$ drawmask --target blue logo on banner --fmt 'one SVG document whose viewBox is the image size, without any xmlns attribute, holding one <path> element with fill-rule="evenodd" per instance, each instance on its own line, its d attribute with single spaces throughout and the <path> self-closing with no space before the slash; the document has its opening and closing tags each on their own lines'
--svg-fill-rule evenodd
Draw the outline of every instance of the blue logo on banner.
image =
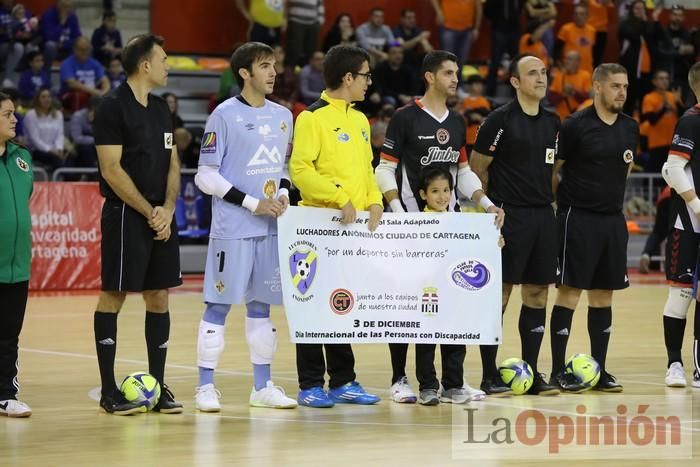
<svg viewBox="0 0 700 467">
<path fill-rule="evenodd" d="M 314 251 L 302 251 L 296 250 L 290 255 L 289 260 L 290 270 L 293 284 L 302 295 L 306 294 L 311 286 L 315 277 L 317 267 L 318 257 Z"/>
<path fill-rule="evenodd" d="M 487 267 L 477 260 L 467 260 L 459 263 L 459 264 L 452 268 L 451 277 L 455 285 L 468 290 L 477 290 L 481 289 L 489 283 L 490 279 L 490 273 Z"/>
</svg>

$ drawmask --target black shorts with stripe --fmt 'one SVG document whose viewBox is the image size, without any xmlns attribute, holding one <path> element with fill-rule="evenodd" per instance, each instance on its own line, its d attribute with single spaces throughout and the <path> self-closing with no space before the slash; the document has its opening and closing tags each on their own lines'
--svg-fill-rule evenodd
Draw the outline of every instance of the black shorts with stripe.
<svg viewBox="0 0 700 467">
<path fill-rule="evenodd" d="M 693 287 L 693 278 L 698 259 L 698 250 L 700 246 L 700 233 L 673 228 L 667 237 L 665 263 L 666 278 L 673 285 L 685 287 Z"/>
<path fill-rule="evenodd" d="M 557 237 L 555 217 L 554 212 L 551 206 L 524 207 L 507 205 L 501 205 L 506 214 L 502 234 L 505 241 L 505 245 L 502 251 L 502 266 L 503 282 L 507 284 L 521 284 L 546 285 L 554 283 L 556 278 L 557 250 Z"/>
<path fill-rule="evenodd" d="M 146 290 L 159 290 L 177 286 L 182 284 L 180 269 L 179 245 L 175 220 L 171 224 L 171 237 L 166 241 L 154 240 L 155 233 L 149 226 L 145 217 L 124 203 L 106 200 L 103 206 L 101 221 L 102 232 L 101 251 L 102 264 L 101 269 L 102 291 L 125 291 L 140 292 Z"/>
<path fill-rule="evenodd" d="M 627 272 L 627 254 L 628 232 L 623 213 L 601 213 L 570 207 L 562 207 L 556 212 L 560 243 L 557 277 L 557 285 L 565 285 L 576 289 L 589 290 L 597 289 L 606 290 L 617 290 L 627 288 L 629 284 Z"/>
</svg>

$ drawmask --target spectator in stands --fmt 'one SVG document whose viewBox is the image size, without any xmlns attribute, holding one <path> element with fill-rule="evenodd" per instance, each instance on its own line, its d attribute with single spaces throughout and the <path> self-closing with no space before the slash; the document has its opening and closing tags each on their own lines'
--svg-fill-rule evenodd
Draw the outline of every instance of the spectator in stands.
<svg viewBox="0 0 700 467">
<path fill-rule="evenodd" d="M 416 12 L 408 7 L 401 10 L 400 22 L 393 30 L 393 34 L 397 40 L 401 41 L 404 51 L 404 63 L 414 71 L 415 79 L 417 79 L 422 61 L 424 55 L 434 49 L 429 41 L 430 35 L 430 31 L 425 31 L 416 25 Z"/>
<path fill-rule="evenodd" d="M 238 9 L 245 19 L 249 22 L 248 41 L 255 41 L 264 43 L 271 46 L 280 43 L 280 37 L 281 33 L 286 26 L 286 21 L 284 8 L 286 1 L 250 0 L 247 7 L 245 0 L 236 0 L 235 2 Z"/>
<path fill-rule="evenodd" d="M 518 54 L 520 31 L 520 16 L 523 5 L 523 0 L 486 0 L 484 7 L 484 15 L 491 21 L 492 37 L 491 58 L 490 58 L 487 81 L 487 95 L 491 96 L 495 96 L 498 76 L 498 70 L 505 55 L 508 54 L 510 59 L 515 58 Z"/>
<path fill-rule="evenodd" d="M 389 46 L 388 59 L 378 65 L 373 72 L 373 80 L 376 86 L 376 90 L 382 97 L 382 101 L 391 104 L 396 107 L 402 106 L 408 103 L 412 100 L 415 93 L 415 84 L 414 73 L 404 62 L 404 51 L 401 45 L 397 42 Z"/>
<path fill-rule="evenodd" d="M 40 30 L 44 43 L 45 67 L 49 72 L 54 60 L 62 60 L 71 54 L 75 40 L 82 36 L 78 19 L 72 8 L 72 0 L 57 0 L 55 6 L 50 7 L 41 17 L 40 26 Z"/>
<path fill-rule="evenodd" d="M 219 90 L 216 97 L 216 104 L 220 103 L 229 98 L 235 96 L 240 93 L 240 89 L 233 74 L 232 67 L 229 66 L 224 70 L 220 76 L 219 85 Z M 242 42 L 238 42 L 233 46 L 232 55 L 239 46 L 243 44 Z M 211 107 L 209 111 L 213 111 L 213 107 Z"/>
<path fill-rule="evenodd" d="M 328 32 L 323 42 L 323 52 L 327 53 L 330 48 L 336 45 L 357 45 L 357 40 L 353 23 L 352 18 L 348 13 L 341 13 L 336 18 L 334 24 Z"/>
<path fill-rule="evenodd" d="M 14 41 L 12 35 L 12 24 L 13 20 L 12 13 L 13 0 L 0 0 L 0 63 L 4 63 L 4 67 L 2 73 L 2 87 L 16 87 L 13 80 L 14 72 L 22 58 L 24 54 L 25 49 L 22 43 Z"/>
<path fill-rule="evenodd" d="M 549 0 L 526 0 L 525 9 L 527 16 L 527 24 L 526 29 L 533 31 L 539 26 L 551 20 L 556 20 L 557 15 L 557 11 L 553 1 Z M 544 31 L 542 35 L 541 40 L 545 47 L 549 56 L 554 56 L 554 47 L 555 41 L 553 28 Z"/>
<path fill-rule="evenodd" d="M 462 71 L 462 65 L 468 60 L 471 46 L 478 38 L 480 28 L 483 15 L 483 9 L 481 0 L 430 0 L 435 12 L 435 23 L 440 26 L 440 42 L 442 49 L 446 50 L 455 54 L 458 60 L 458 70 Z"/>
<path fill-rule="evenodd" d="M 325 88 L 325 81 L 323 73 L 324 53 L 320 51 L 316 51 L 312 55 L 310 62 L 302 68 L 299 77 L 299 85 L 300 95 L 302 103 L 308 106 L 320 98 L 321 93 Z"/>
<path fill-rule="evenodd" d="M 696 61 L 694 60 L 696 51 L 694 46 L 691 42 L 691 37 L 688 29 L 684 26 L 685 16 L 685 12 L 682 6 L 674 5 L 671 9 L 668 26 L 666 31 L 671 41 L 673 49 L 673 63 L 670 69 L 671 73 L 671 82 L 674 86 L 679 86 L 682 92 L 683 102 L 688 105 L 692 105 L 692 101 L 693 97 L 688 86 L 687 76 L 691 65 Z"/>
<path fill-rule="evenodd" d="M 272 101 L 284 106 L 291 110 L 293 109 L 294 105 L 299 99 L 299 83 L 292 67 L 285 65 L 285 52 L 282 46 L 278 45 L 273 48 L 275 60 L 274 66 L 276 73 L 275 81 L 272 94 L 268 95 L 267 98 Z"/>
<path fill-rule="evenodd" d="M 174 140 L 176 145 L 182 168 L 197 169 L 202 138 L 205 129 L 201 127 L 195 127 L 193 128 L 180 128 L 174 131 Z"/>
<path fill-rule="evenodd" d="M 64 108 L 71 112 L 87 106 L 90 96 L 96 96 L 100 97 L 110 90 L 110 84 L 103 66 L 97 61 L 91 57 L 91 46 L 87 38 L 81 36 L 74 41 L 74 53 L 62 62 L 60 69 L 61 88 L 60 95 Z"/>
<path fill-rule="evenodd" d="M 557 37 L 557 42 L 555 48 L 555 59 L 564 61 L 563 60 L 567 53 L 573 50 L 578 52 L 580 56 L 580 68 L 592 74 L 593 70 L 593 47 L 595 43 L 596 33 L 595 28 L 587 23 L 588 19 L 588 9 L 585 4 L 581 3 L 574 6 L 573 21 L 565 24 L 560 28 Z"/>
<path fill-rule="evenodd" d="M 114 57 L 109 60 L 107 71 L 107 76 L 110 83 L 110 89 L 114 89 L 118 87 L 126 81 L 126 76 L 123 68 L 122 63 L 119 57 Z"/>
<path fill-rule="evenodd" d="M 107 67 L 111 59 L 120 56 L 123 44 L 120 31 L 116 28 L 116 13 L 113 11 L 104 11 L 102 19 L 102 24 L 94 30 L 91 41 L 94 58 Z"/>
<path fill-rule="evenodd" d="M 184 127 L 184 123 L 183 119 L 179 116 L 178 111 L 178 97 L 174 93 L 170 92 L 164 92 L 161 97 L 165 100 L 168 105 L 171 115 L 174 130 L 175 129 L 182 128 Z"/>
<path fill-rule="evenodd" d="M 557 113 L 562 121 L 568 116 L 576 111 L 583 102 L 589 98 L 592 88 L 592 80 L 591 73 L 580 68 L 580 54 L 575 50 L 570 50 L 565 56 L 563 62 L 563 66 L 559 69 L 554 70 L 549 89 L 549 101 L 554 106 Z"/>
<path fill-rule="evenodd" d="M 16 135 L 14 141 L 19 144 L 24 146 L 28 146 L 24 133 L 24 125 L 23 121 L 26 110 L 20 102 L 20 96 L 18 90 L 15 88 L 1 88 L 0 92 L 9 96 L 13 103 L 15 110 L 14 114 L 17 121 L 15 128 Z"/>
<path fill-rule="evenodd" d="M 35 96 L 32 109 L 27 112 L 24 119 L 24 130 L 35 161 L 46 166 L 50 171 L 64 164 L 66 155 L 64 151 L 64 124 L 63 115 L 56 104 L 51 93 L 48 89 L 42 89 Z"/>
<path fill-rule="evenodd" d="M 595 67 L 602 63 L 607 42 L 608 20 L 608 7 L 614 4 L 613 0 L 587 0 L 588 12 L 588 24 L 594 27 L 596 32 L 595 39 L 595 43 L 593 47 L 593 66 Z"/>
<path fill-rule="evenodd" d="M 325 20 L 324 0 L 287 0 L 287 23 L 286 46 L 286 54 L 287 64 L 293 67 L 306 65 L 314 51 L 318 50 L 319 42 L 320 29 Z"/>
<path fill-rule="evenodd" d="M 29 67 L 21 74 L 18 88 L 21 99 L 26 103 L 31 102 L 37 91 L 43 88 L 50 89 L 51 83 L 49 74 L 44 67 L 44 57 L 38 50 L 27 54 L 27 60 Z"/>
<path fill-rule="evenodd" d="M 465 86 L 468 94 L 462 99 L 461 103 L 460 110 L 467 123 L 466 144 L 467 153 L 469 154 L 473 148 L 476 139 L 476 135 L 479 127 L 491 111 L 492 107 L 490 101 L 484 96 L 485 86 L 485 82 L 483 77 L 477 73 L 471 75 L 466 79 Z"/>
<path fill-rule="evenodd" d="M 14 5 L 11 12 L 12 16 L 11 31 L 12 40 L 22 43 L 25 47 L 25 52 L 29 50 L 39 50 L 39 46 L 41 39 L 38 29 L 39 24 L 38 19 L 30 14 L 22 3 Z"/>
<path fill-rule="evenodd" d="M 390 28 L 384 24 L 384 9 L 376 7 L 370 11 L 369 20 L 358 27 L 356 33 L 359 46 L 363 48 L 369 52 L 373 66 L 387 59 L 386 49 L 389 44 L 395 42 L 394 36 Z"/>
<path fill-rule="evenodd" d="M 555 26 L 555 19 L 545 19 L 538 23 L 535 19 L 528 22 L 526 32 L 521 36 L 519 44 L 519 53 L 524 54 L 529 53 L 541 59 L 546 67 L 549 68 L 550 62 L 550 56 L 547 48 L 542 40 L 543 36 Z"/>
<path fill-rule="evenodd" d="M 644 171 L 651 173 L 660 173 L 663 165 L 666 161 L 679 114 L 683 111 L 680 92 L 678 88 L 673 91 L 669 91 L 670 83 L 669 73 L 662 69 L 654 71 L 652 82 L 654 90 L 644 96 L 642 103 L 641 122 L 649 121 L 648 135 L 649 161 Z"/>
<path fill-rule="evenodd" d="M 373 122 L 370 127 L 370 140 L 373 154 L 372 167 L 374 170 L 379 165 L 381 149 L 384 143 L 389 123 L 378 119 Z"/>
<path fill-rule="evenodd" d="M 94 142 L 93 130 L 94 112 L 99 99 L 96 96 L 89 99 L 88 107 L 77 111 L 71 115 L 69 129 L 70 133 L 70 137 L 75 146 L 76 155 L 75 164 L 76 167 L 97 167 L 97 154 Z"/>
</svg>

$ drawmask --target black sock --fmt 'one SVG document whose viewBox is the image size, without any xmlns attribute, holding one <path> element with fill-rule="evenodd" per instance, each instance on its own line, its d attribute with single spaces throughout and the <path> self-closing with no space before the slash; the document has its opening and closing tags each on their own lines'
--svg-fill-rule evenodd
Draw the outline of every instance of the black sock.
<svg viewBox="0 0 700 467">
<path fill-rule="evenodd" d="M 531 365 L 534 373 L 538 373 L 537 365 L 539 353 L 545 330 L 546 311 L 545 308 L 532 308 L 522 305 L 519 320 L 519 330 L 521 339 L 522 359 Z"/>
<path fill-rule="evenodd" d="M 693 350 L 694 372 L 694 379 L 700 379 L 700 314 L 700 302 L 696 301 L 695 305 L 694 324 L 694 341 Z"/>
<path fill-rule="evenodd" d="M 687 320 L 670 317 L 663 315 L 664 339 L 668 357 L 668 368 L 673 362 L 678 362 L 683 366 L 682 357 L 682 343 Z"/>
<path fill-rule="evenodd" d="M 550 333 L 552 357 L 552 373 L 555 374 L 563 370 L 565 363 L 567 346 L 571 329 L 572 321 L 574 310 L 563 306 L 555 305 L 552 310 L 550 322 Z"/>
<path fill-rule="evenodd" d="M 392 385 L 406 375 L 405 371 L 408 349 L 408 344 L 398 343 L 390 343 L 389 346 L 391 358 L 392 370 Z"/>
<path fill-rule="evenodd" d="M 94 316 L 94 330 L 98 363 L 100 374 L 103 395 L 110 395 L 118 390 L 115 380 L 114 371 L 114 366 L 116 354 L 117 318 L 117 313 L 95 311 Z"/>
<path fill-rule="evenodd" d="M 496 379 L 498 382 L 499 375 L 496 361 L 497 357 L 498 345 L 481 345 L 479 346 L 482 365 L 482 380 L 491 379 Z"/>
<path fill-rule="evenodd" d="M 147 311 L 145 322 L 145 334 L 147 347 L 149 366 L 149 373 L 157 379 L 161 385 L 163 385 L 165 365 L 168 343 L 170 327 L 170 317 L 169 312 L 161 313 L 156 313 Z"/>
<path fill-rule="evenodd" d="M 598 308 L 589 306 L 588 311 L 588 329 L 591 345 L 591 356 L 599 363 L 601 371 L 605 371 L 607 350 L 611 332 L 612 312 L 611 307 L 602 307 Z"/>
</svg>

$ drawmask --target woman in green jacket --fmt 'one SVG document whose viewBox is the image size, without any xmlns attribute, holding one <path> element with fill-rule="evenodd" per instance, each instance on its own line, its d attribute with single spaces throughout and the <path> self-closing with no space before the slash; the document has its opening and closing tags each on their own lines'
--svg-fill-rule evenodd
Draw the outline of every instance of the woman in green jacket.
<svg viewBox="0 0 700 467">
<path fill-rule="evenodd" d="M 31 259 L 31 221 L 29 209 L 29 201 L 33 187 L 33 177 L 31 156 L 28 150 L 10 141 L 15 137 L 15 128 L 17 121 L 14 115 L 14 106 L 8 95 L 0 93 L 0 301 L 1 305 L 0 310 L 0 415 L 12 417 L 27 417 L 31 415 L 31 410 L 28 405 L 15 399 L 19 387 L 17 376 L 18 339 L 22 326 L 27 302 Z"/>
</svg>

